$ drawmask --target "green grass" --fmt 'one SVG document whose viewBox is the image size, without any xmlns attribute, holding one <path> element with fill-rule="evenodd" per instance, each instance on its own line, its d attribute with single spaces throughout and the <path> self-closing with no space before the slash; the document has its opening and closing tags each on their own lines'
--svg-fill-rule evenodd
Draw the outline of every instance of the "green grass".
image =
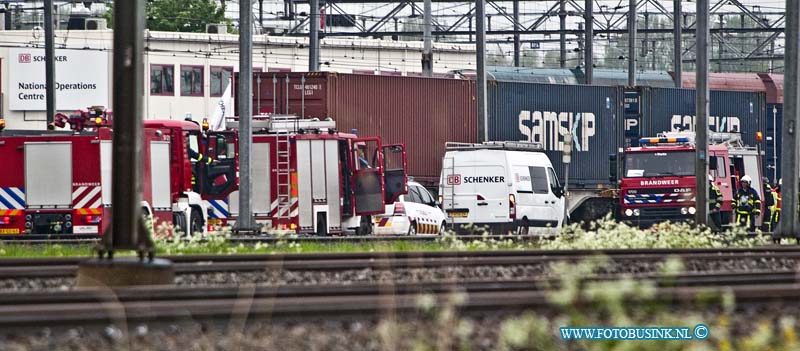
<svg viewBox="0 0 800 351">
<path fill-rule="evenodd" d="M 274 254 L 285 253 L 376 252 L 431 251 L 453 250 L 452 246 L 436 242 L 345 242 L 329 243 L 307 242 L 285 242 L 273 244 L 235 244 L 220 242 L 214 242 L 206 243 L 189 241 L 184 243 L 168 243 L 160 242 L 157 246 L 157 255 L 185 255 L 208 254 Z M 51 257 L 63 257 L 88 256 L 93 255 L 93 245 L 54 245 L 4 244 L 0 243 L 0 258 Z M 133 255 L 133 252 L 121 252 L 120 255 Z M 479 250 L 481 247 L 473 247 L 469 250 Z"/>
<path fill-rule="evenodd" d="M 436 241 L 423 242 L 407 241 L 381 242 L 293 242 L 290 237 L 280 233 L 286 240 L 270 243 L 242 244 L 227 242 L 230 232 L 223 232 L 209 236 L 207 241 L 194 240 L 184 241 L 172 239 L 171 228 L 158 228 L 156 235 L 157 255 L 222 254 L 367 252 L 440 251 L 508 250 L 521 249 L 594 249 L 661 248 L 700 248 L 736 246 L 747 247 L 770 244 L 770 239 L 763 237 L 745 239 L 742 231 L 723 233 L 714 233 L 704 228 L 696 228 L 688 224 L 664 224 L 645 230 L 630 227 L 607 218 L 592 224 L 591 230 L 585 230 L 576 225 L 566 227 L 554 240 L 526 241 L 511 239 L 498 239 L 486 237 L 475 240 L 464 240 L 451 233 L 446 234 Z M 91 256 L 93 245 L 43 245 L 5 244 L 0 241 L 0 258 Z M 473 233 L 485 235 L 485 230 L 472 227 Z"/>
</svg>

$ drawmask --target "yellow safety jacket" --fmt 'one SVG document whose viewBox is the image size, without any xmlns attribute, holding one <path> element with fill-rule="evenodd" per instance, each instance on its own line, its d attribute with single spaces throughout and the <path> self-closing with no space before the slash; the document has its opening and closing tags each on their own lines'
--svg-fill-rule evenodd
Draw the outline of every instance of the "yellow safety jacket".
<svg viewBox="0 0 800 351">
<path fill-rule="evenodd" d="M 711 183 L 709 187 L 709 209 L 718 211 L 721 210 L 722 204 L 722 194 L 719 188 L 715 184 Z"/>
</svg>

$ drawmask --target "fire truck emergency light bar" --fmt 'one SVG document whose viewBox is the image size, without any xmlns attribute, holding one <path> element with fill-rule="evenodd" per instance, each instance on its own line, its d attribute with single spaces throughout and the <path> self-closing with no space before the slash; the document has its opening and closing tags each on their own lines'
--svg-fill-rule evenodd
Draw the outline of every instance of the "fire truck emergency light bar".
<svg viewBox="0 0 800 351">
<path fill-rule="evenodd" d="M 686 137 L 675 137 L 665 138 L 641 138 L 639 141 L 640 144 L 664 144 L 685 143 L 689 143 L 690 139 Z"/>
<path fill-rule="evenodd" d="M 336 127 L 335 121 L 329 118 L 320 121 L 318 118 L 306 119 L 301 119 L 294 115 L 271 115 L 269 116 L 254 116 L 251 125 L 253 129 L 264 129 L 272 131 L 277 131 L 296 132 L 301 129 L 306 130 L 320 130 L 324 129 L 331 130 Z M 239 118 L 226 119 L 226 128 L 239 130 Z"/>
<path fill-rule="evenodd" d="M 489 142 L 476 143 L 446 142 L 446 150 L 466 150 L 489 149 L 498 149 L 516 151 L 539 151 L 543 150 L 541 143 L 514 141 L 487 141 Z"/>
</svg>

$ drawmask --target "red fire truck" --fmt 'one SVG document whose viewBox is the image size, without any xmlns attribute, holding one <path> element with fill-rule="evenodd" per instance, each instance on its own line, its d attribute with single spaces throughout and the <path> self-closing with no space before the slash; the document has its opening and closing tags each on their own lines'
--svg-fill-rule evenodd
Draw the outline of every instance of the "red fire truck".
<svg viewBox="0 0 800 351">
<path fill-rule="evenodd" d="M 694 133 L 682 132 L 661 133 L 658 137 L 640 139 L 640 146 L 626 148 L 623 155 L 618 217 L 623 220 L 644 227 L 663 221 L 692 221 L 696 212 L 695 203 L 695 164 L 696 156 L 694 138 Z M 763 200 L 762 168 L 761 153 L 757 147 L 744 146 L 739 135 L 732 133 L 711 133 L 709 136 L 710 144 L 708 148 L 710 176 L 723 195 L 721 212 L 722 225 L 730 224 L 732 217 L 732 199 L 739 186 L 739 178 L 748 174 L 754 181 L 752 185 Z M 760 217 L 755 225 L 760 227 Z"/>
<path fill-rule="evenodd" d="M 10 130 L 0 131 L 0 162 L 7 170 L 0 173 L 0 234 L 13 235 L 28 234 L 37 235 L 101 235 L 106 229 L 111 213 L 111 164 L 113 131 L 111 127 L 111 112 L 98 107 L 80 110 L 70 116 L 60 115 L 55 118 L 55 125 L 64 126 L 69 123 L 72 131 L 38 131 Z M 144 127 L 142 150 L 143 172 L 142 206 L 147 216 L 152 216 L 155 225 L 165 222 L 173 223 L 185 233 L 206 231 L 207 209 L 199 192 L 209 191 L 223 197 L 236 189 L 236 161 L 234 157 L 210 165 L 192 161 L 189 157 L 191 147 L 196 153 L 209 147 L 206 137 L 197 124 L 185 121 L 163 121 L 147 120 Z M 228 146 L 233 138 L 223 136 L 225 147 L 235 153 L 235 146 Z M 192 171 L 196 171 L 196 185 L 192 184 Z M 216 138 L 211 148 L 221 148 Z"/>
<path fill-rule="evenodd" d="M 380 137 L 362 137 L 337 131 L 333 120 L 301 119 L 296 116 L 276 115 L 261 115 L 253 119 L 252 173 L 252 209 L 256 222 L 268 229 L 287 230 L 302 234 L 316 234 L 321 235 L 350 233 L 371 234 L 371 215 L 384 213 L 385 204 L 390 204 L 407 191 L 406 158 L 404 144 L 382 145 Z M 238 192 L 230 196 L 230 224 L 238 217 Z M 238 120 L 228 120 L 227 127 L 232 130 L 238 130 Z"/>
</svg>

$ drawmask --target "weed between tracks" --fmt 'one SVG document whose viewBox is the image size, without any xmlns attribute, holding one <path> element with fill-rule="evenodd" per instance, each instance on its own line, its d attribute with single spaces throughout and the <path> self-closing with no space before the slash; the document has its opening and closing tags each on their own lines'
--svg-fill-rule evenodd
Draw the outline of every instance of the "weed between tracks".
<svg viewBox="0 0 800 351">
<path fill-rule="evenodd" d="M 235 243 L 228 240 L 232 235 L 229 229 L 222 229 L 205 236 L 194 236 L 187 239 L 168 225 L 159 225 L 153 234 L 157 244 L 157 252 L 162 255 L 203 254 L 295 253 L 356 252 L 440 251 L 463 250 L 584 249 L 674 248 L 747 247 L 769 244 L 771 239 L 764 237 L 746 238 L 744 231 L 731 231 L 724 233 L 714 233 L 704 228 L 696 228 L 688 224 L 665 223 L 643 231 L 606 218 L 591 224 L 588 230 L 575 223 L 564 228 L 552 238 L 533 241 L 521 239 L 513 234 L 502 237 L 490 236 L 484 228 L 473 226 L 466 228 L 473 234 L 484 236 L 480 239 L 465 240 L 451 232 L 447 232 L 436 241 L 428 242 L 401 241 L 387 242 L 313 242 L 293 241 L 294 236 L 284 232 L 275 232 L 270 234 L 285 239 L 269 243 Z M 86 256 L 92 254 L 92 245 L 44 245 L 4 244 L 0 240 L 0 257 L 43 257 Z"/>
<path fill-rule="evenodd" d="M 490 336 L 494 341 L 491 350 L 538 350 L 545 351 L 568 350 L 599 350 L 708 351 L 746 351 L 757 350 L 782 351 L 799 350 L 797 318 L 788 311 L 780 311 L 786 315 L 763 314 L 751 317 L 736 310 L 735 297 L 730 293 L 708 293 L 697 297 L 694 303 L 679 308 L 681 312 L 674 311 L 675 307 L 656 298 L 657 287 L 653 281 L 637 281 L 627 278 L 615 281 L 587 282 L 581 280 L 603 268 L 604 258 L 594 258 L 579 264 L 562 263 L 554 269 L 561 277 L 560 285 L 547 294 L 548 302 L 555 307 L 556 313 L 526 311 L 501 320 L 495 334 Z M 475 350 L 475 341 L 487 337 L 486 332 L 478 329 L 481 320 L 459 315 L 459 309 L 466 300 L 463 295 L 456 293 L 437 304 L 436 298 L 428 294 L 417 298 L 422 317 L 433 327 L 403 335 L 396 334 L 415 330 L 406 324 L 384 321 L 377 330 L 388 349 L 439 350 Z M 594 340 L 566 341 L 561 338 L 560 327 L 632 327 L 636 326 L 657 327 L 693 327 L 698 324 L 706 324 L 710 332 L 707 340 L 632 340 L 600 341 Z M 662 275 L 673 276 L 683 272 L 681 260 L 674 259 L 666 262 Z"/>
</svg>

